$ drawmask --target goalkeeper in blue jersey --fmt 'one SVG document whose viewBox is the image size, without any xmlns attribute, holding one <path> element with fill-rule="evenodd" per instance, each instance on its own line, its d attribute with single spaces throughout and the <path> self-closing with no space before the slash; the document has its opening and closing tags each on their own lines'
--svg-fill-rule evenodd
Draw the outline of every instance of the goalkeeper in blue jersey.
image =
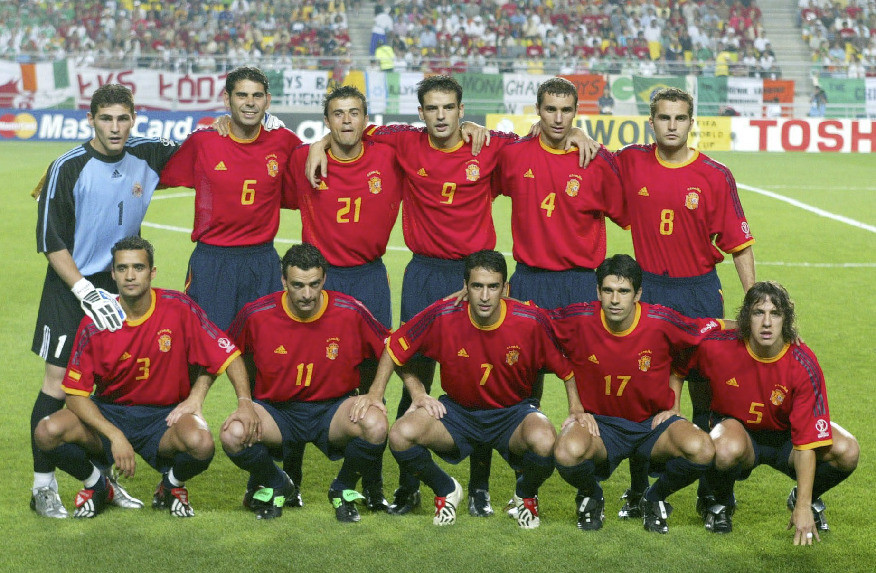
<svg viewBox="0 0 876 573">
<path fill-rule="evenodd" d="M 129 137 L 135 118 L 133 95 L 129 89 L 117 84 L 106 84 L 94 92 L 87 118 L 94 131 L 93 139 L 56 158 L 33 193 L 38 196 L 37 249 L 47 257 L 48 266 L 31 350 L 45 360 L 45 376 L 31 415 L 31 434 L 41 419 L 63 408 L 65 394 L 61 386 L 77 329 L 84 312 L 90 316 L 98 328 L 113 331 L 122 327 L 126 315 L 112 293 L 118 292 L 110 274 L 112 244 L 125 237 L 138 234 L 153 192 L 158 187 L 160 171 L 178 147 L 173 142 L 152 138 Z M 35 475 L 30 506 L 41 516 L 60 518 L 68 514 L 58 495 L 53 463 L 31 441 Z M 130 508 L 143 507 L 142 501 L 132 498 L 113 480 L 114 504 Z"/>
</svg>

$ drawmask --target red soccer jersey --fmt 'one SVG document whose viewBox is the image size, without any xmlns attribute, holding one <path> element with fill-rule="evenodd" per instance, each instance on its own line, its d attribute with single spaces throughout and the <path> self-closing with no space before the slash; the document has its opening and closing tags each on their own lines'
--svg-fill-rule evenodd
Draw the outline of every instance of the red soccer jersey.
<svg viewBox="0 0 876 573">
<path fill-rule="evenodd" d="M 690 160 L 683 164 L 666 163 L 657 157 L 656 144 L 627 146 L 616 154 L 624 190 L 626 206 L 629 212 L 635 257 L 644 270 L 653 274 L 675 277 L 699 276 L 710 272 L 723 258 L 721 251 L 728 253 L 740 251 L 754 242 L 739 199 L 735 181 L 728 168 L 699 152 L 695 152 Z"/>
<path fill-rule="evenodd" d="M 462 143 L 450 150 L 441 150 L 431 144 L 426 129 L 403 125 L 371 126 L 365 132 L 376 141 L 392 145 L 408 182 L 403 197 L 402 224 L 406 245 L 414 253 L 435 258 L 448 259 L 460 259 L 474 252 L 496 247 L 496 236 L 491 211 L 492 200 L 491 179 L 501 149 L 506 144 L 517 139 L 516 135 L 491 130 L 491 144 L 483 148 L 478 156 L 471 156 L 471 145 Z"/>
<path fill-rule="evenodd" d="M 300 209 L 302 222 L 302 240 L 317 246 L 331 265 L 345 267 L 355 266 L 373 261 L 385 253 L 390 234 L 398 215 L 404 182 L 404 176 L 395 158 L 395 152 L 391 147 L 373 142 L 364 142 L 362 152 L 356 159 L 346 161 L 338 160 L 328 151 L 328 175 L 323 178 L 318 189 L 313 189 L 305 175 L 305 165 L 309 146 L 301 146 L 292 155 L 292 179 L 294 184 L 290 194 L 284 194 L 284 207 Z"/>
<path fill-rule="evenodd" d="M 542 310 L 513 300 L 503 299 L 501 319 L 490 328 L 479 328 L 470 317 L 468 302 L 458 306 L 452 301 L 438 301 L 407 322 L 389 337 L 387 348 L 394 361 L 400 365 L 408 361 L 415 353 L 419 352 L 440 362 L 441 387 L 452 400 L 467 408 L 492 409 L 515 405 L 532 395 L 532 385 L 540 368 L 547 368 L 566 381 L 572 376 L 571 366 L 559 350 L 550 322 Z"/>
<path fill-rule="evenodd" d="M 152 303 L 150 309 L 142 318 L 135 321 L 127 320 L 121 329 L 114 332 L 98 330 L 87 315 L 81 322 L 63 383 L 66 394 L 89 396 L 92 392 L 102 400 L 125 405 L 174 405 L 188 398 L 191 387 L 188 365 L 201 365 L 213 374 L 221 374 L 240 352 L 226 335 L 209 320 L 201 309 L 186 295 L 175 291 L 152 289 Z"/>
<path fill-rule="evenodd" d="M 530 266 L 555 271 L 583 268 L 595 269 L 606 257 L 606 237 L 605 214 L 620 226 L 627 226 L 622 190 L 617 167 L 612 155 L 603 148 L 585 170 L 578 166 L 578 149 L 573 149 L 568 152 L 547 148 L 538 137 L 530 137 L 502 148 L 495 178 L 496 193 L 512 197 L 511 227 L 514 259 Z"/>
<path fill-rule="evenodd" d="M 750 349 L 746 341 L 738 339 L 735 330 L 711 335 L 696 350 L 690 363 L 710 380 L 712 391 L 711 409 L 718 414 L 735 418 L 751 431 L 768 430 L 791 432 L 791 439 L 795 449 L 811 449 L 833 443 L 824 376 L 814 353 L 805 345 L 786 345 L 777 357 L 770 359 L 758 358 Z"/>
<path fill-rule="evenodd" d="M 666 307 L 642 303 L 637 304 L 634 322 L 628 330 L 616 334 L 608 328 L 599 302 L 573 304 L 550 312 L 561 346 L 573 364 L 580 400 L 589 413 L 623 418 L 636 422 L 640 422 L 674 406 L 675 395 L 669 385 L 673 357 L 682 351 L 699 343 L 709 331 L 723 328 L 723 321 L 715 319 L 695 319 L 686 317 Z"/>
<path fill-rule="evenodd" d="M 291 131 L 282 128 L 269 131 L 261 130 L 253 140 L 237 140 L 233 136 L 223 137 L 213 130 L 200 130 L 191 134 L 161 173 L 161 183 L 166 186 L 181 186 L 195 189 L 195 210 L 192 240 L 216 246 L 250 246 L 273 241 L 278 229 L 281 195 L 284 185 L 289 185 L 289 158 L 294 148 L 301 144 L 301 140 Z"/>
<path fill-rule="evenodd" d="M 358 366 L 366 358 L 380 358 L 388 332 L 359 301 L 344 294 L 332 291 L 323 291 L 322 307 L 314 317 L 306 321 L 296 318 L 288 308 L 285 291 L 279 291 L 256 300 L 243 307 L 228 331 L 243 352 L 253 357 L 257 371 L 253 396 L 259 399 L 276 402 L 294 401 L 299 402 L 319 401 L 338 398 L 355 390 L 360 382 Z"/>
</svg>

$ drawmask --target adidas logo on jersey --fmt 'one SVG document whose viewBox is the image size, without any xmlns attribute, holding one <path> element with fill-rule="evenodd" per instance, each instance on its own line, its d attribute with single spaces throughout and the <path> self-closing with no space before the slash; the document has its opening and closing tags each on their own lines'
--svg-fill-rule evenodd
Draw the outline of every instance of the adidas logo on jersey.
<svg viewBox="0 0 876 573">
<path fill-rule="evenodd" d="M 130 353 L 126 352 L 125 351 L 121 357 L 120 356 L 119 362 L 121 362 L 130 359 L 131 357 Z"/>
<path fill-rule="evenodd" d="M 224 161 L 220 161 L 215 167 L 214 170 L 217 171 L 227 171 L 227 167 L 225 166 Z"/>
<path fill-rule="evenodd" d="M 730 379 L 725 382 L 726 385 L 731 386 L 739 387 L 739 385 L 735 378 L 735 377 Z"/>
<path fill-rule="evenodd" d="M 318 187 L 318 190 L 327 190 L 328 188 L 328 187 L 324 181 L 320 181 L 320 183 Z"/>
<path fill-rule="evenodd" d="M 526 178 L 534 178 L 534 175 L 531 169 L 531 168 L 527 170 L 523 177 Z"/>
<path fill-rule="evenodd" d="M 428 175 L 425 169 L 426 168 L 420 168 L 417 172 L 418 175 L 424 177 L 428 177 Z"/>
<path fill-rule="evenodd" d="M 588 358 L 589 361 L 595 364 L 599 364 L 599 362 L 594 353 L 592 356 L 591 354 Z"/>
<path fill-rule="evenodd" d="M 638 195 L 646 197 L 649 196 L 649 193 L 646 187 L 642 187 L 638 192 Z"/>
<path fill-rule="evenodd" d="M 283 345 L 279 345 L 274 351 L 275 354 L 285 355 L 289 353 L 288 352 Z"/>
<path fill-rule="evenodd" d="M 470 356 L 464 348 L 461 348 L 458 352 L 458 356 L 467 358 Z"/>
<path fill-rule="evenodd" d="M 121 178 L 124 176 L 119 171 L 118 169 L 114 169 L 113 174 L 112 172 L 111 178 L 115 179 L 117 178 Z"/>
</svg>

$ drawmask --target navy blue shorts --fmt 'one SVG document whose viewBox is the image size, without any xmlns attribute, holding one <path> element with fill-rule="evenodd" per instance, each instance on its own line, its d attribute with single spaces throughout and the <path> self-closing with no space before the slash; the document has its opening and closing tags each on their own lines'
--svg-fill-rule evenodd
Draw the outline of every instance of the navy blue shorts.
<svg viewBox="0 0 876 573">
<path fill-rule="evenodd" d="M 564 307 L 574 303 L 590 302 L 598 299 L 597 285 L 595 271 L 588 269 L 574 269 L 562 271 L 552 271 L 529 266 L 518 261 L 515 271 L 510 280 L 510 297 L 524 301 L 532 301 L 541 308 L 550 309 Z"/>
<path fill-rule="evenodd" d="M 738 479 L 747 479 L 755 467 L 765 464 L 796 480 L 796 472 L 789 462 L 790 457 L 793 447 L 790 431 L 777 431 L 773 430 L 751 431 L 746 427 L 745 429 L 752 443 L 755 456 L 754 464 L 752 468 L 743 472 Z M 711 420 L 712 427 L 729 418 L 713 414 Z"/>
<path fill-rule="evenodd" d="M 462 289 L 464 285 L 464 273 L 465 265 L 464 260 L 458 260 L 440 259 L 414 254 L 405 270 L 402 286 L 402 294 L 400 318 L 403 324 L 435 302 Z"/>
<path fill-rule="evenodd" d="M 440 420 L 452 437 L 456 446 L 455 451 L 445 452 L 436 452 L 441 458 L 450 463 L 457 464 L 472 453 L 475 445 L 485 445 L 498 451 L 506 461 L 510 461 L 509 441 L 514 432 L 529 414 L 539 412 L 537 402 L 529 399 L 510 407 L 494 409 L 468 409 L 456 403 L 444 394 L 439 399 L 448 411 Z"/>
<path fill-rule="evenodd" d="M 294 444 L 311 442 L 331 460 L 337 460 L 343 458 L 344 448 L 336 448 L 329 443 L 329 431 L 332 420 L 339 407 L 350 396 L 344 396 L 333 400 L 306 402 L 271 402 L 260 400 L 254 400 L 263 406 L 279 427 L 282 437 L 282 457 L 285 458 L 291 451 Z"/>
<path fill-rule="evenodd" d="M 594 415 L 603 442 L 607 453 L 607 460 L 596 467 L 596 477 L 600 480 L 606 480 L 623 460 L 633 456 L 648 460 L 657 441 L 672 423 L 685 419 L 679 416 L 673 416 L 666 420 L 655 428 L 651 429 L 652 417 L 640 422 L 636 422 L 618 417 L 599 415 Z M 653 471 L 661 471 L 656 465 L 652 465 Z"/>
<path fill-rule="evenodd" d="M 721 284 L 716 269 L 700 276 L 675 278 L 643 272 L 641 302 L 667 306 L 686 316 L 693 318 L 724 318 L 724 304 Z"/>
<path fill-rule="evenodd" d="M 392 328 L 392 312 L 390 288 L 388 274 L 382 259 L 378 258 L 374 261 L 362 265 L 351 267 L 340 267 L 330 266 L 327 273 L 325 289 L 340 292 L 356 298 L 367 308 L 376 319 L 388 329 Z"/>
<path fill-rule="evenodd" d="M 44 282 L 32 344 L 32 351 L 50 364 L 66 368 L 71 354 L 73 343 L 81 321 L 85 314 L 78 299 L 53 269 L 49 266 Z M 117 293 L 117 286 L 110 272 L 100 272 L 86 278 L 97 288 L 102 288 L 111 293 Z"/>
<path fill-rule="evenodd" d="M 173 463 L 173 458 L 167 458 L 159 457 L 159 443 L 168 429 L 166 418 L 176 406 L 123 405 L 93 400 L 100 412 L 108 421 L 121 430 L 136 452 L 153 468 L 162 473 L 169 471 Z M 111 443 L 105 436 L 100 435 L 104 450 L 109 461 L 112 462 Z"/>
<path fill-rule="evenodd" d="M 272 242 L 248 247 L 219 247 L 198 242 L 189 260 L 185 291 L 205 312 L 210 320 L 223 330 L 227 330 L 234 318 L 245 304 L 282 289 L 280 260 Z"/>
</svg>

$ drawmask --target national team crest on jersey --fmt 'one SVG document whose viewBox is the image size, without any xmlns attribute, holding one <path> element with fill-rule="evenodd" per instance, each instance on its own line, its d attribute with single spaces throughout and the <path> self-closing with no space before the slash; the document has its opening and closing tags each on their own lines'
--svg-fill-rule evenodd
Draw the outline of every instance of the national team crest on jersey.
<svg viewBox="0 0 876 573">
<path fill-rule="evenodd" d="M 275 154 L 271 154 L 266 157 L 266 166 L 268 175 L 272 177 L 276 177 L 279 172 L 279 164 L 277 160 L 277 156 Z"/>
<path fill-rule="evenodd" d="M 369 192 L 376 195 L 382 192 L 382 181 L 379 174 L 372 176 L 368 179 L 368 188 Z"/>
<path fill-rule="evenodd" d="M 784 401 L 787 394 L 788 389 L 782 386 L 778 385 L 772 390 L 770 397 L 770 402 L 777 407 L 782 405 Z"/>
<path fill-rule="evenodd" d="M 132 191 L 132 196 L 136 198 L 142 197 L 143 193 L 143 188 L 141 183 L 138 182 L 133 184 Z"/>
<path fill-rule="evenodd" d="M 638 367 L 641 372 L 646 372 L 650 369 L 651 365 L 651 351 L 647 350 L 639 353 L 638 362 Z"/>
<path fill-rule="evenodd" d="M 505 361 L 508 366 L 513 366 L 519 361 L 520 353 L 518 346 L 511 346 L 507 348 Z"/>
<path fill-rule="evenodd" d="M 566 185 L 565 189 L 565 193 L 570 197 L 575 197 L 579 194 L 580 188 L 580 176 L 571 175 Z"/>
<path fill-rule="evenodd" d="M 326 358 L 330 360 L 337 360 L 339 353 L 339 338 L 331 338 L 327 340 L 326 353 Z"/>
<path fill-rule="evenodd" d="M 698 188 L 691 188 L 696 190 L 692 191 L 689 187 L 689 191 L 685 198 L 684 204 L 686 208 L 692 211 L 698 209 L 700 197 Z"/>
<path fill-rule="evenodd" d="M 480 177 L 480 169 L 479 165 L 475 160 L 466 165 L 465 171 L 466 175 L 466 179 L 473 182 L 478 181 Z"/>
<path fill-rule="evenodd" d="M 172 331 L 169 329 L 163 329 L 158 332 L 158 347 L 161 352 L 166 353 L 170 351 L 172 346 Z"/>
</svg>

